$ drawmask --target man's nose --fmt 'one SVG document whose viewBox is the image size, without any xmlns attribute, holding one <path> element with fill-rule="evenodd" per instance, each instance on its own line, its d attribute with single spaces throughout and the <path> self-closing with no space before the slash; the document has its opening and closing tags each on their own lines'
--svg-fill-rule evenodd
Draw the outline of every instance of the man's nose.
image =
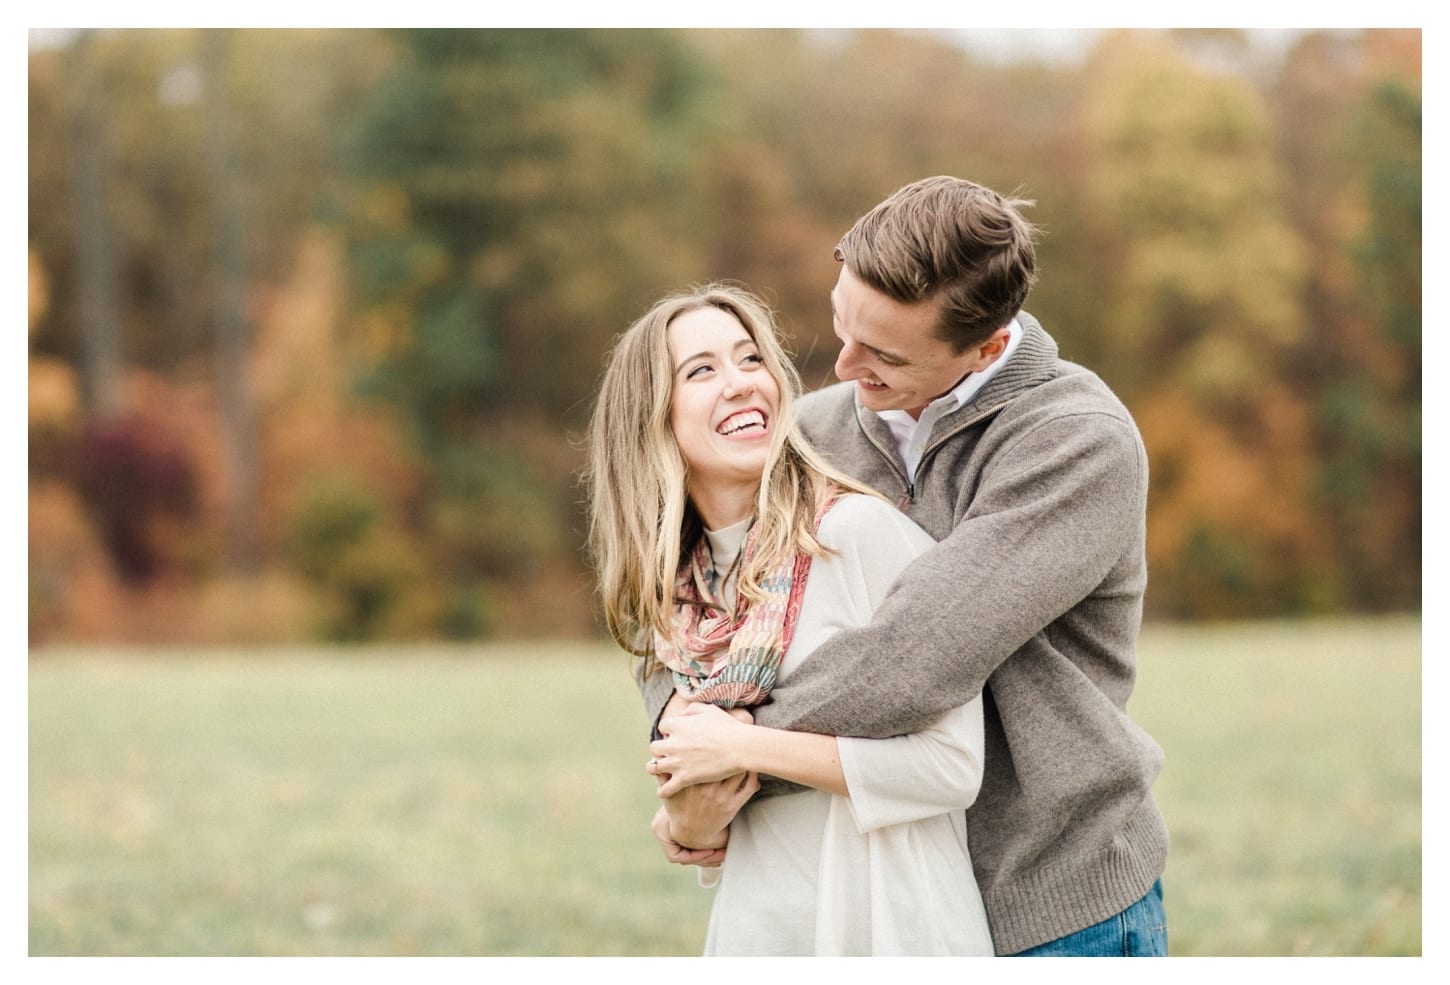
<svg viewBox="0 0 1450 985">
<path fill-rule="evenodd" d="M 835 363 L 834 369 L 837 377 L 844 382 L 858 377 L 861 372 L 860 351 L 849 342 L 845 342 L 842 346 Z"/>
</svg>

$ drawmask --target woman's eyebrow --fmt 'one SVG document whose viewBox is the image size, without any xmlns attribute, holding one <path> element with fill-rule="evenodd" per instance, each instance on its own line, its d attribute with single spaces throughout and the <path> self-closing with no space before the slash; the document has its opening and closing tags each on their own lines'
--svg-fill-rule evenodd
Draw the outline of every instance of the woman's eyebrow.
<svg viewBox="0 0 1450 985">
<path fill-rule="evenodd" d="M 678 373 L 695 361 L 713 356 L 713 353 L 708 351 L 702 351 L 686 357 L 680 360 L 678 364 L 674 367 L 674 373 Z"/>
<path fill-rule="evenodd" d="M 694 360 L 704 358 L 711 358 L 717 356 L 714 350 L 705 350 L 683 358 L 675 367 L 676 373 Z M 731 348 L 731 353 L 737 352 L 742 348 L 753 348 L 757 346 L 755 340 L 749 337 L 738 340 Z"/>
</svg>

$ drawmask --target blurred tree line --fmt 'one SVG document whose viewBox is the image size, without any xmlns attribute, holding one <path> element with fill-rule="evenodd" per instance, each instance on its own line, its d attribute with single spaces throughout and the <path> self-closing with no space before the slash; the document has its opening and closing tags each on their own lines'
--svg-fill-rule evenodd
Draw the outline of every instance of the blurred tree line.
<svg viewBox="0 0 1450 985">
<path fill-rule="evenodd" d="M 903 182 L 951 172 L 1037 200 L 1042 280 L 1028 303 L 1071 358 L 1098 369 L 1137 414 L 1152 460 L 1149 617 L 1190 619 L 1419 608 L 1421 579 L 1421 48 L 1419 31 L 1311 32 L 1270 60 L 1241 31 L 1125 32 L 1099 36 L 1081 66 L 979 61 L 942 34 L 895 31 L 560 30 L 94 31 L 32 48 L 29 60 L 29 612 L 31 640 L 234 641 L 580 635 L 594 632 L 594 597 L 581 557 L 580 436 L 607 345 L 661 293 L 701 280 L 737 278 L 769 297 L 783 319 L 809 387 L 829 383 L 835 348 L 828 308 L 834 242 L 857 216 Z"/>
</svg>

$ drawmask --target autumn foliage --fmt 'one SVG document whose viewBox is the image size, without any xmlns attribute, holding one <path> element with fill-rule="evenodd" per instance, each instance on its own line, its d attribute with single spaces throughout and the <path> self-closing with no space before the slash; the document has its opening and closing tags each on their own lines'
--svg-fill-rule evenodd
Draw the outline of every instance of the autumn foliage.
<svg viewBox="0 0 1450 985">
<path fill-rule="evenodd" d="M 985 63 L 945 35 L 894 31 L 89 31 L 31 48 L 29 70 L 29 613 L 31 641 L 176 642 L 581 636 L 595 632 L 593 588 L 582 559 L 578 440 L 608 342 L 660 294 L 693 281 L 739 279 L 771 299 L 790 334 L 808 387 L 828 383 L 835 350 L 827 303 L 834 242 L 856 216 L 906 180 L 951 172 L 1036 201 L 1041 279 L 1028 304 L 1071 358 L 1098 370 L 1135 412 L 1151 457 L 1148 617 L 1189 619 L 1419 608 L 1420 579 L 1420 32 L 1305 32 L 1284 52 L 1268 53 L 1243 31 L 1111 32 L 1089 39 L 1081 64 Z"/>
</svg>

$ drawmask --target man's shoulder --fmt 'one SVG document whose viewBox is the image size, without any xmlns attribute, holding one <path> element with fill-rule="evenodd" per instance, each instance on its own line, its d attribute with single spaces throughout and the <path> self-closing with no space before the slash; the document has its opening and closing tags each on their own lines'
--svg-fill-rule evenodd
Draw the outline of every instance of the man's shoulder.
<svg viewBox="0 0 1450 985">
<path fill-rule="evenodd" d="M 847 382 L 840 382 L 806 393 L 798 401 L 798 409 L 802 418 L 815 418 L 827 415 L 854 416 L 854 384 Z"/>
<path fill-rule="evenodd" d="M 983 447 L 999 451 L 1013 450 L 1038 455 L 1043 447 L 1053 447 L 1053 454 L 1063 460 L 1102 461 L 1105 455 L 1124 464 L 1123 477 L 1135 474 L 1127 466 L 1144 461 L 1145 452 L 1140 431 L 1129 409 L 1097 374 L 1075 363 L 1059 362 L 1060 372 L 1048 381 L 1023 392 L 997 410 L 986 427 Z"/>
<path fill-rule="evenodd" d="M 855 419 L 856 409 L 853 383 L 838 383 L 804 395 L 796 404 L 796 417 L 804 434 L 814 443 L 820 445 L 848 433 L 847 428 Z"/>
<path fill-rule="evenodd" d="M 1027 434 L 1054 435 L 1074 446 L 1115 447 L 1128 457 L 1140 455 L 1141 437 L 1131 412 L 1099 374 L 1087 367 L 1060 356 L 1055 341 L 1028 315 L 1028 328 L 1016 367 L 1010 364 L 985 401 L 960 413 L 970 414 L 988 410 L 984 433 L 989 449 L 1016 444 L 1016 439 Z"/>
<path fill-rule="evenodd" d="M 1087 367 L 1060 358 L 1056 363 L 1056 372 L 1052 378 L 1022 392 L 1015 409 L 1023 413 L 1079 414 L 1104 414 L 1131 422 L 1132 416 L 1126 406 L 1101 376 Z"/>
</svg>

